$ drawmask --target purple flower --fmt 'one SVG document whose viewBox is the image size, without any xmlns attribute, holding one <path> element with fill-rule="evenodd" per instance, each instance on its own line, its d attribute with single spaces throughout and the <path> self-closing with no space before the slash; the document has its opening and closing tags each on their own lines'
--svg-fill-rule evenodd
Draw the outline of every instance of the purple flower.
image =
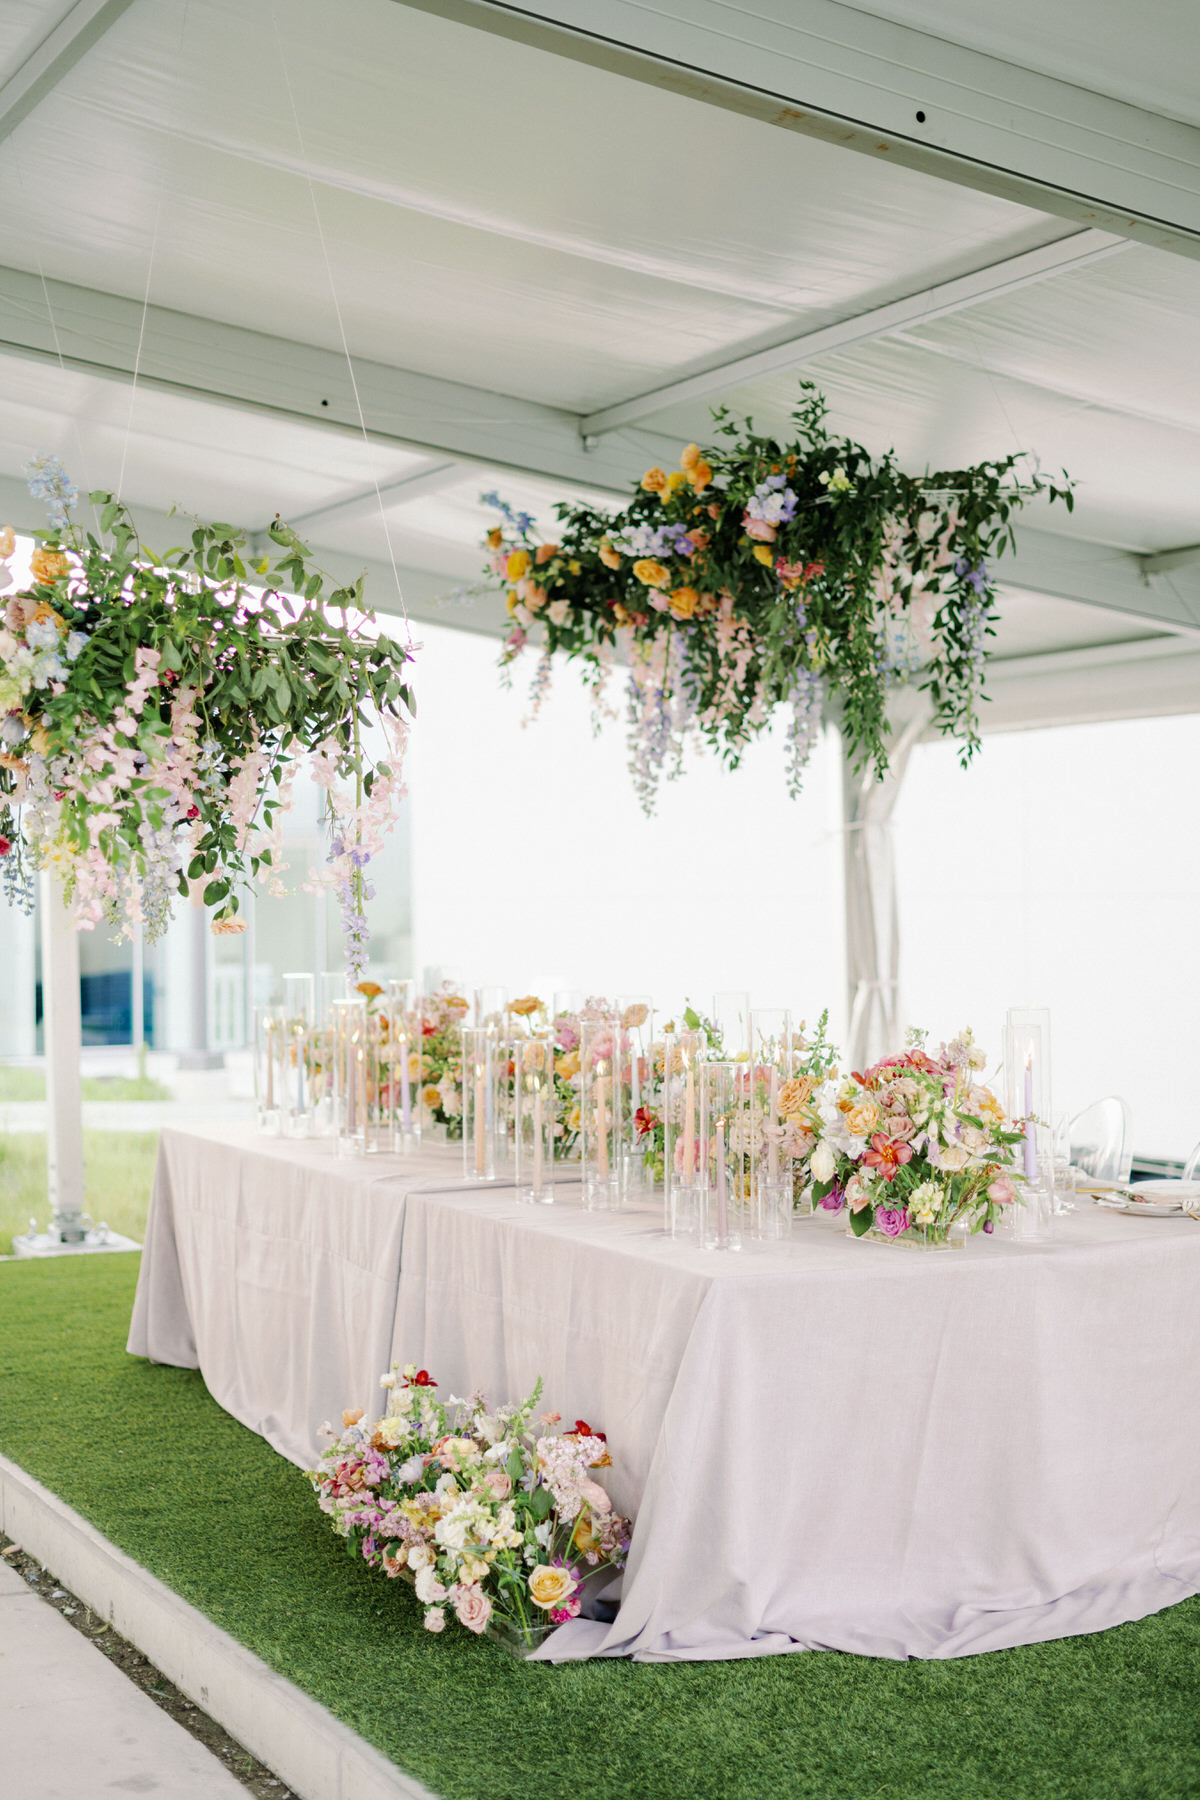
<svg viewBox="0 0 1200 1800">
<path fill-rule="evenodd" d="M 889 1238 L 895 1238 L 910 1228 L 910 1222 L 906 1208 L 876 1207 L 874 1215 L 874 1226 Z"/>
<path fill-rule="evenodd" d="M 841 1186 L 835 1182 L 829 1193 L 817 1203 L 824 1209 L 836 1213 L 841 1211 L 845 1204 L 845 1194 Z"/>
</svg>

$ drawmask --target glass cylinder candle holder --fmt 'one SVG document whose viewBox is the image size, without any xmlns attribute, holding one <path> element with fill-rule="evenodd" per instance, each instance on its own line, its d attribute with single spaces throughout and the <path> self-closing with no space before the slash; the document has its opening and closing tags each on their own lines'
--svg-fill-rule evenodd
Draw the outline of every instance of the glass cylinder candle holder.
<svg viewBox="0 0 1200 1800">
<path fill-rule="evenodd" d="M 751 1178 L 754 1197 L 752 1235 L 759 1237 L 779 1237 L 777 1216 L 783 1185 L 792 1186 L 792 1160 L 784 1150 L 786 1135 L 780 1101 L 795 1066 L 796 1051 L 789 1009 L 781 1008 L 751 1008 L 749 1023 L 751 1046 Z"/>
<path fill-rule="evenodd" d="M 393 978 L 388 981 L 388 1008 L 390 1029 L 392 1069 L 392 1147 L 399 1152 L 409 1152 L 419 1147 L 421 1132 L 421 1109 L 419 1101 L 421 1081 L 420 1061 L 422 1036 L 419 994 L 415 980 Z"/>
<path fill-rule="evenodd" d="M 490 1027 L 494 1032 L 503 1033 L 507 1027 L 508 990 L 498 985 L 483 985 L 472 989 L 472 1023 L 477 1026 Z"/>
<path fill-rule="evenodd" d="M 333 1126 L 336 1152 L 341 1155 L 364 1155 L 369 1147 L 368 1065 L 369 1055 L 366 1001 L 362 997 L 333 1000 L 330 1008 L 329 1049 L 332 1080 Z"/>
<path fill-rule="evenodd" d="M 741 991 L 724 991 L 714 994 L 712 1020 L 720 1039 L 720 1055 L 727 1060 L 748 1060 L 751 1048 L 751 1012 L 748 993 Z"/>
<path fill-rule="evenodd" d="M 616 1014 L 582 1019 L 580 1035 L 580 1086 L 582 1195 L 584 1207 L 593 1210 L 619 1207 L 621 1203 L 621 1164 L 623 1147 L 618 1077 L 620 1021 Z"/>
<path fill-rule="evenodd" d="M 620 1021 L 618 1078 L 620 1087 L 623 1143 L 622 1176 L 625 1192 L 631 1196 L 653 1189 L 656 1184 L 656 1164 L 652 1154 L 654 1081 L 653 1076 L 654 1017 L 653 1004 L 649 995 L 626 995 L 618 998 L 616 1005 Z"/>
<path fill-rule="evenodd" d="M 1054 1157 L 1049 1008 L 1041 1007 L 1010 1008 L 1006 1015 L 1004 1037 L 1005 1106 L 1008 1117 L 1022 1133 L 1022 1143 L 1017 1147 L 1016 1172 L 1024 1177 L 1019 1189 L 1021 1203 L 1006 1209 L 1002 1223 L 1006 1235 L 1032 1240 L 1049 1236 L 1054 1209 Z"/>
<path fill-rule="evenodd" d="M 513 1138 L 516 1199 L 526 1202 L 545 1205 L 554 1201 L 554 1171 L 556 1108 L 554 1077 L 555 1047 L 550 1030 L 540 1030 L 514 1039 L 511 1048 L 513 1100 Z"/>
<path fill-rule="evenodd" d="M 749 1160 L 745 1144 L 744 1101 L 745 1064 L 725 1059 L 700 1064 L 699 1139 L 701 1144 L 696 1224 L 697 1243 L 704 1249 L 734 1250 L 741 1249 L 744 1217 L 749 1196 Z"/>
<path fill-rule="evenodd" d="M 500 1043 L 496 1035 L 486 1027 L 463 1026 L 461 1030 L 462 1046 L 462 1104 L 464 1177 L 470 1181 L 493 1181 L 496 1172 L 495 1129 L 498 1102 L 497 1087 Z"/>
<path fill-rule="evenodd" d="M 368 998 L 366 1013 L 366 1064 L 367 1152 L 390 1151 L 394 1145 L 394 1115 L 398 1073 L 393 1059 L 394 1051 L 390 1013 L 385 997 L 381 995 Z"/>
<path fill-rule="evenodd" d="M 284 1069 L 284 1048 L 287 1038 L 286 1015 L 282 1005 L 268 1005 L 254 1008 L 254 1081 L 258 1123 L 261 1130 L 273 1135 L 280 1134 L 285 1090 Z"/>
<path fill-rule="evenodd" d="M 284 998 L 283 1005 L 284 1020 L 282 1049 L 283 1087 L 281 1110 L 282 1135 L 304 1139 L 313 1133 L 314 1103 L 312 1090 L 310 1036 L 314 1026 L 315 996 L 315 977 L 308 972 L 283 975 Z"/>
</svg>

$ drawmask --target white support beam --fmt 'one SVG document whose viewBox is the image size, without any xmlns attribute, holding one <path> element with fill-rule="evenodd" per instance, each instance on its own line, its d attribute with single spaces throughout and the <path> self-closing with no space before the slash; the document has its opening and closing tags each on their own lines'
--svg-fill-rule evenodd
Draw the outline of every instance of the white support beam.
<svg viewBox="0 0 1200 1800">
<path fill-rule="evenodd" d="M 682 402 L 706 398 L 751 381 L 792 370 L 827 355 L 934 320 L 1018 290 L 1068 270 L 1079 268 L 1127 249 L 1129 240 L 1087 229 L 933 286 L 826 326 L 794 335 L 769 348 L 718 363 L 699 373 L 669 383 L 585 416 L 580 425 L 585 437 L 597 436 L 644 419 Z"/>
<path fill-rule="evenodd" d="M 1182 592 L 1178 584 L 1155 583 L 1150 589 L 1141 577 L 1140 556 L 1071 536 L 1018 524 L 1016 531 L 1016 551 L 999 557 L 992 566 L 992 575 L 998 584 L 1097 607 L 1130 623 L 1155 627 L 1179 637 L 1200 641 L 1200 581 L 1193 579 Z"/>
<path fill-rule="evenodd" d="M 519 7 L 508 0 L 399 0 L 416 8 L 742 114 L 1158 247 L 1200 257 L 1200 129 L 831 0 L 537 0 Z"/>
<path fill-rule="evenodd" d="M 0 141 L 6 138 L 58 84 L 88 50 L 130 6 L 133 0 L 77 0 L 65 16 L 0 87 Z"/>
<path fill-rule="evenodd" d="M 1142 576 L 1147 579 L 1172 572 L 1177 569 L 1200 562 L 1200 543 L 1167 550 L 1139 557 Z"/>
<path fill-rule="evenodd" d="M 308 422 L 361 439 L 362 431 L 354 386 L 344 354 L 152 305 L 143 311 L 142 302 L 21 272 L 0 267 L 0 353 L 9 352 L 128 381 L 137 367 L 139 384 Z M 643 452 L 610 439 L 590 453 L 582 443 L 576 413 L 367 360 L 353 359 L 368 438 L 453 459 L 552 478 L 571 485 L 625 496 L 646 465 Z M 674 461 L 679 445 L 665 438 L 656 454 Z"/>
<path fill-rule="evenodd" d="M 321 528 L 327 528 L 331 523 L 344 524 L 376 514 L 382 505 L 388 508 L 439 492 L 462 481 L 467 474 L 467 465 L 458 461 L 439 463 L 392 480 L 363 487 L 352 494 L 289 518 L 287 522 L 303 534 L 319 521 Z"/>
</svg>

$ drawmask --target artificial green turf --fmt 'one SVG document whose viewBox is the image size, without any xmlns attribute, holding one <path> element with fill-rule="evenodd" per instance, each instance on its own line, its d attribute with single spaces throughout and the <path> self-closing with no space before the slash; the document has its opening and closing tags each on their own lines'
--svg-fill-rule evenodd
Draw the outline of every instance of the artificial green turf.
<svg viewBox="0 0 1200 1800">
<path fill-rule="evenodd" d="M 446 1800 L 859 1800 L 1191 1800 L 1200 1793 L 1200 1599 L 1106 1633 L 956 1661 L 898 1664 L 827 1653 L 712 1664 L 642 1665 L 604 1660 L 555 1668 L 514 1663 L 497 1647 L 451 1628 L 439 1639 L 423 1633 L 416 1597 L 351 1561 L 329 1530 L 302 1475 L 213 1403 L 197 1374 L 134 1361 L 123 1349 L 136 1272 L 134 1256 L 0 1266 L 0 1448 L 102 1529 L 113 1541 Z"/>
</svg>

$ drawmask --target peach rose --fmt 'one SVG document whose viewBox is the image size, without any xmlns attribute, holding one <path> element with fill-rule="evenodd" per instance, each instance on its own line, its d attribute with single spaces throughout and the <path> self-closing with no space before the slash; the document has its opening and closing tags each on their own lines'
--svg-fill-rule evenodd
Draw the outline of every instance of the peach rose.
<svg viewBox="0 0 1200 1800">
<path fill-rule="evenodd" d="M 668 478 L 666 472 L 656 466 L 648 470 L 642 478 L 640 485 L 644 491 L 661 495 L 668 490 Z"/>
<path fill-rule="evenodd" d="M 621 555 L 607 539 L 602 539 L 598 549 L 598 553 L 602 563 L 611 570 L 619 569 L 621 562 Z"/>
<path fill-rule="evenodd" d="M 52 585 L 68 572 L 69 564 L 66 555 L 61 552 L 36 549 L 31 558 L 31 570 L 34 581 L 43 585 Z"/>
<path fill-rule="evenodd" d="M 612 1510 L 612 1502 L 606 1491 L 598 1483 L 586 1478 L 579 1483 L 579 1492 L 584 1500 L 594 1513 L 605 1514 Z"/>
<path fill-rule="evenodd" d="M 541 565 L 550 560 L 558 553 L 559 545 L 552 543 L 539 545 L 535 554 L 535 561 L 537 565 Z"/>
<path fill-rule="evenodd" d="M 491 1615 L 492 1607 L 489 1598 L 477 1584 L 459 1585 L 453 1596 L 453 1603 L 458 1620 L 465 1627 L 477 1635 L 483 1632 Z"/>
<path fill-rule="evenodd" d="M 685 471 L 691 471 L 702 459 L 702 454 L 698 444 L 691 443 L 685 447 L 680 456 L 680 467 Z"/>
<path fill-rule="evenodd" d="M 11 526 L 0 527 L 0 559 L 6 559 L 12 556 L 15 548 L 15 533 Z"/>
<path fill-rule="evenodd" d="M 528 1584 L 531 1599 L 539 1606 L 547 1610 L 558 1609 L 575 1591 L 575 1580 L 565 1568 L 557 1565 L 536 1565 L 530 1574 Z"/>
<path fill-rule="evenodd" d="M 779 1093 L 778 1102 L 780 1112 L 784 1117 L 798 1114 L 811 1096 L 813 1085 L 811 1077 L 791 1078 L 784 1083 Z"/>
<path fill-rule="evenodd" d="M 1017 1190 L 1012 1180 L 1007 1175 L 999 1175 L 989 1183 L 986 1191 L 988 1199 L 998 1205 L 1006 1205 L 1012 1203 L 1017 1197 Z"/>
<path fill-rule="evenodd" d="M 230 935 L 240 935 L 248 929 L 245 921 L 235 916 L 216 917 L 212 922 L 210 928 L 211 934 L 219 936 Z"/>
<path fill-rule="evenodd" d="M 699 494 L 712 482 L 713 476 L 712 467 L 706 462 L 701 460 L 688 469 L 688 478 L 695 492 Z"/>
<path fill-rule="evenodd" d="M 484 1476 L 484 1484 L 490 1491 L 497 1501 L 503 1501 L 509 1498 L 513 1489 L 511 1479 L 505 1470 L 493 1468 L 487 1471 Z"/>
<path fill-rule="evenodd" d="M 777 534 L 776 527 L 768 522 L 752 517 L 746 516 L 743 521 L 744 529 L 748 537 L 758 542 L 769 545 L 775 541 Z"/>
<path fill-rule="evenodd" d="M 689 586 L 684 586 L 671 592 L 669 600 L 669 609 L 672 615 L 680 619 L 690 619 L 695 613 L 699 597 L 695 589 Z"/>
<path fill-rule="evenodd" d="M 873 1131 L 880 1118 L 880 1108 L 873 1098 L 868 1098 L 849 1107 L 844 1114 L 847 1129 L 854 1137 L 866 1137 Z"/>
<path fill-rule="evenodd" d="M 647 586 L 660 588 L 668 586 L 670 578 L 668 570 L 656 559 L 640 559 L 633 564 L 633 574 L 638 581 Z"/>
<path fill-rule="evenodd" d="M 364 1409 L 360 1408 L 348 1409 L 343 1410 L 342 1417 L 343 1428 L 348 1430 L 364 1417 Z"/>
<path fill-rule="evenodd" d="M 541 1009 L 542 1003 L 539 997 L 532 995 L 528 995 L 510 1002 L 509 1011 L 523 1017 L 531 1015 Z"/>
</svg>

